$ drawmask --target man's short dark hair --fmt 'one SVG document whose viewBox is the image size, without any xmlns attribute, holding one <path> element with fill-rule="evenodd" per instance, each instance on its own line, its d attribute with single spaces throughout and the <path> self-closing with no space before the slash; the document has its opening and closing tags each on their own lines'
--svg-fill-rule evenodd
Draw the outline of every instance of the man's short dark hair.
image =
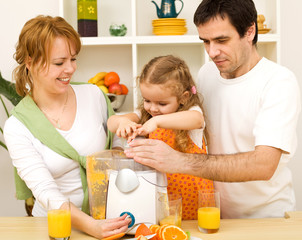
<svg viewBox="0 0 302 240">
<path fill-rule="evenodd" d="M 258 38 L 257 11 L 254 4 L 253 0 L 203 0 L 198 7 L 194 15 L 194 23 L 197 27 L 206 23 L 210 20 L 218 16 L 219 16 L 223 19 L 228 17 L 231 23 L 236 29 L 240 37 L 244 37 L 249 27 L 251 27 L 255 22 L 256 29 L 256 33 L 253 42 L 254 46 L 257 42 Z"/>
</svg>

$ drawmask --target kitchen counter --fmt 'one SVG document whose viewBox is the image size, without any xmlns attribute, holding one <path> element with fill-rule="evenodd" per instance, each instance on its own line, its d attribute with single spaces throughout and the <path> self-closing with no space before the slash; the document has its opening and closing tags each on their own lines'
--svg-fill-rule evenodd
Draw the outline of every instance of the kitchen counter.
<svg viewBox="0 0 302 240">
<path fill-rule="evenodd" d="M 212 234 L 205 234 L 198 231 L 197 225 L 197 221 L 183 221 L 182 228 L 186 231 L 190 231 L 191 236 L 199 238 L 203 240 L 237 240 L 271 240 L 302 240 L 302 211 L 300 212 L 290 212 L 286 213 L 284 218 L 251 219 L 225 219 L 221 220 L 221 224 L 219 232 Z M 48 240 L 47 217 L 0 217 L 0 239 L 19 240 L 19 239 L 26 240 Z M 89 240 L 96 239 L 83 233 L 72 229 L 71 240 Z"/>
</svg>

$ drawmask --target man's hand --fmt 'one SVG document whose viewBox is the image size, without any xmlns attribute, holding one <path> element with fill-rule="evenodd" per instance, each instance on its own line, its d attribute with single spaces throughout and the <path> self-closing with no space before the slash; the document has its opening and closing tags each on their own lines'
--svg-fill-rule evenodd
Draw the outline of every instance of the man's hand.
<svg viewBox="0 0 302 240">
<path fill-rule="evenodd" d="M 184 172 L 185 168 L 183 159 L 187 156 L 180 152 L 174 150 L 166 144 L 160 140 L 146 139 L 141 140 L 135 140 L 128 144 L 131 148 L 125 150 L 125 154 L 129 157 L 133 158 L 136 161 L 144 165 L 146 165 L 156 169 L 162 172 L 175 173 Z"/>
</svg>

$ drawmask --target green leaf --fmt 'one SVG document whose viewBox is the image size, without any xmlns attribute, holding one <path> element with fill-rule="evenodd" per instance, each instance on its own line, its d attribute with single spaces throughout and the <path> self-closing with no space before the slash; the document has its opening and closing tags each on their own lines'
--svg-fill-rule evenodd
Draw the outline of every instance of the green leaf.
<svg viewBox="0 0 302 240">
<path fill-rule="evenodd" d="M 7 117 L 9 117 L 9 114 L 6 106 L 0 94 L 0 99 L 5 110 Z"/>
<path fill-rule="evenodd" d="M 17 94 L 16 91 L 15 84 L 9 81 L 4 79 L 1 74 L 1 71 L 0 73 L 0 94 L 7 98 L 14 106 L 16 106 L 22 98 L 22 97 Z"/>
<path fill-rule="evenodd" d="M 7 150 L 8 150 L 6 145 L 1 141 L 0 142 L 0 146 L 1 146 Z"/>
<path fill-rule="evenodd" d="M 188 231 L 186 231 L 186 233 L 188 236 L 188 240 L 192 239 L 191 238 L 191 233 Z"/>
<path fill-rule="evenodd" d="M 15 106 L 19 103 L 22 98 L 22 97 L 17 94 L 16 91 L 15 84 L 9 81 L 4 79 L 1 74 L 1 71 L 0 73 L 0 94 L 6 98 Z M 9 113 L 5 104 L 2 97 L 0 96 L 0 99 L 6 113 L 7 117 L 9 117 Z M 4 142 L 0 141 L 0 146 L 6 149 L 7 151 L 7 147 Z M 3 130 L 0 126 L 0 130 L 3 135 Z"/>
</svg>

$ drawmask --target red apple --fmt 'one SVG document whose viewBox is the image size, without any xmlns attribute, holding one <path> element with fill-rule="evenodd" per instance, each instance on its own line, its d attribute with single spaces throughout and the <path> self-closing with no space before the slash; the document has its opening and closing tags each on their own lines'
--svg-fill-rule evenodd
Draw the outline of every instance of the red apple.
<svg viewBox="0 0 302 240">
<path fill-rule="evenodd" d="M 123 91 L 123 90 L 122 86 L 118 83 L 114 83 L 110 85 L 108 89 L 110 91 L 108 92 L 114 94 L 118 95 L 121 95 Z"/>
</svg>

